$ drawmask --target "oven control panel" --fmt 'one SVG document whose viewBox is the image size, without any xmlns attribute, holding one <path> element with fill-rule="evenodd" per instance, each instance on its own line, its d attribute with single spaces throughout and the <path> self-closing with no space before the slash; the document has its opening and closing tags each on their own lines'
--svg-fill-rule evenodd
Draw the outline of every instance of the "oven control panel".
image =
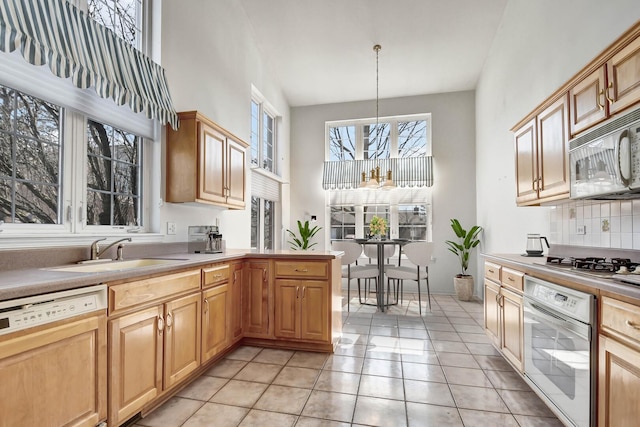
<svg viewBox="0 0 640 427">
<path fill-rule="evenodd" d="M 534 288 L 532 295 L 536 298 L 554 307 L 559 307 L 571 312 L 575 312 L 578 303 L 578 299 L 569 295 L 557 291 L 544 286 L 537 285 Z"/>
</svg>

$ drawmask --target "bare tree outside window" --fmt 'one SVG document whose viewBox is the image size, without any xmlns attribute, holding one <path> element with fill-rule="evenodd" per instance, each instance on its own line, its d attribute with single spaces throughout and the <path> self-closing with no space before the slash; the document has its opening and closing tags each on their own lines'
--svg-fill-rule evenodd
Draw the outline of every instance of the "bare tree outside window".
<svg viewBox="0 0 640 427">
<path fill-rule="evenodd" d="M 356 128 L 353 124 L 349 126 L 345 126 L 329 127 L 329 160 L 333 161 L 350 160 L 355 160 L 356 156 Z"/>
<path fill-rule="evenodd" d="M 88 15 L 98 23 L 114 31 L 114 33 L 138 49 L 142 47 L 142 0 L 88 0 Z"/>
<path fill-rule="evenodd" d="M 61 147 L 61 128 L 60 121 L 62 109 L 55 105 L 6 87 L 0 86 L 0 221 L 18 223 L 59 224 L 61 220 L 60 207 Z"/>
<path fill-rule="evenodd" d="M 141 148 L 142 138 L 114 127 L 89 120 L 87 128 L 88 135 L 87 146 L 87 225 L 141 225 L 140 214 L 140 180 Z"/>
<path fill-rule="evenodd" d="M 398 122 L 398 157 L 404 158 L 415 157 L 423 157 L 427 156 L 427 120 L 419 120 L 415 121 Z"/>
<path fill-rule="evenodd" d="M 363 147 L 364 159 L 378 159 L 389 158 L 391 157 L 390 134 L 390 123 L 379 123 L 378 125 L 372 124 L 364 126 L 364 145 Z"/>
</svg>

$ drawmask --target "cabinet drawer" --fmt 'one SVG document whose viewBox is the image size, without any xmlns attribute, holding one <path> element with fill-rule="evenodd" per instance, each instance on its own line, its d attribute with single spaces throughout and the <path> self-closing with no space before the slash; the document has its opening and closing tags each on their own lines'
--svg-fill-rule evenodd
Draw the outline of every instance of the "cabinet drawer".
<svg viewBox="0 0 640 427">
<path fill-rule="evenodd" d="M 602 297 L 601 320 L 602 329 L 609 330 L 622 335 L 628 338 L 637 341 L 640 345 L 640 307 L 631 304 L 606 297 Z"/>
<path fill-rule="evenodd" d="M 524 273 L 506 268 L 502 267 L 501 282 L 503 285 L 522 292 L 523 290 L 523 285 Z"/>
<path fill-rule="evenodd" d="M 202 271 L 203 287 L 205 287 L 228 281 L 229 277 L 229 265 L 220 265 L 208 268 L 203 268 Z"/>
<path fill-rule="evenodd" d="M 192 290 L 199 290 L 200 286 L 201 274 L 200 270 L 192 270 L 179 273 L 165 275 L 122 284 L 118 285 L 110 286 L 108 290 L 109 296 L 109 315 L 135 306 L 157 301 Z"/>
<path fill-rule="evenodd" d="M 502 267 L 499 265 L 488 262 L 485 262 L 485 276 L 486 278 L 499 283 L 500 281 L 501 271 Z"/>
<path fill-rule="evenodd" d="M 291 261 L 275 261 L 275 273 L 276 277 L 313 277 L 326 278 L 328 275 L 328 263 L 319 261 L 317 262 L 303 261 L 299 262 Z"/>
</svg>

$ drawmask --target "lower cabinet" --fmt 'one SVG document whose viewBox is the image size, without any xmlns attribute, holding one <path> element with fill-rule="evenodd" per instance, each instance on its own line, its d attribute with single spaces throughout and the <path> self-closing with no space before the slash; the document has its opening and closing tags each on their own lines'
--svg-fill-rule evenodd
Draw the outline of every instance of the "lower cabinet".
<svg viewBox="0 0 640 427">
<path fill-rule="evenodd" d="M 104 313 L 70 321 L 62 321 L 40 327 L 28 332 L 20 331 L 5 335 L 0 340 L 0 426 L 95 426 L 107 417 L 106 386 L 107 358 L 106 317 Z"/>
<path fill-rule="evenodd" d="M 202 296 L 203 300 L 202 332 L 202 363 L 205 363 L 213 357 L 221 352 L 229 345 L 230 341 L 229 315 L 231 310 L 230 299 L 229 284 L 225 283 L 203 291 Z"/>
<path fill-rule="evenodd" d="M 598 361 L 598 427 L 616 427 L 637 426 L 640 418 L 640 365 L 640 307 L 621 301 L 607 297 L 602 297 L 600 305 L 600 327 Z"/>
<path fill-rule="evenodd" d="M 501 326 L 502 338 L 500 348 L 506 358 L 521 371 L 523 370 L 523 340 L 524 324 L 523 297 L 502 287 L 501 292 L 500 305 L 502 321 Z"/>
<path fill-rule="evenodd" d="M 328 283 L 323 281 L 278 279 L 275 283 L 275 337 L 310 340 L 325 341 L 329 340 L 328 305 Z"/>
<path fill-rule="evenodd" d="M 484 297 L 485 331 L 495 346 L 499 347 L 501 345 L 500 316 L 500 308 L 499 304 L 500 292 L 500 285 L 497 284 L 485 278 L 484 283 Z"/>
<path fill-rule="evenodd" d="M 229 322 L 230 337 L 231 343 L 235 343 L 242 338 L 244 329 L 243 324 L 244 315 L 243 298 L 243 263 L 239 262 L 231 265 L 231 275 L 229 280 L 230 306 L 231 304 L 230 312 L 228 316 Z"/>
<path fill-rule="evenodd" d="M 244 335 L 249 337 L 264 338 L 271 338 L 269 318 L 269 311 L 270 303 L 269 292 L 270 274 L 269 261 L 251 261 L 246 263 L 245 268 L 243 282 L 243 290 L 244 300 L 242 301 L 244 314 Z"/>
<path fill-rule="evenodd" d="M 139 411 L 148 403 L 192 372 L 200 365 L 200 311 L 201 296 L 198 292 L 193 294 L 110 320 L 108 329 L 110 342 L 109 357 L 109 425 L 118 425 Z"/>
</svg>

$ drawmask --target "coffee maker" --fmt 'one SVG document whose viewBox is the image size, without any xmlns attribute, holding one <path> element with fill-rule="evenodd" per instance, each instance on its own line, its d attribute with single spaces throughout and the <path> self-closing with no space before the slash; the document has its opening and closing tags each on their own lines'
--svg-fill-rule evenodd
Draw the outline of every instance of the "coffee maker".
<svg viewBox="0 0 640 427">
<path fill-rule="evenodd" d="M 222 240 L 222 234 L 220 234 L 217 226 L 188 226 L 188 253 L 223 253 Z"/>
</svg>

